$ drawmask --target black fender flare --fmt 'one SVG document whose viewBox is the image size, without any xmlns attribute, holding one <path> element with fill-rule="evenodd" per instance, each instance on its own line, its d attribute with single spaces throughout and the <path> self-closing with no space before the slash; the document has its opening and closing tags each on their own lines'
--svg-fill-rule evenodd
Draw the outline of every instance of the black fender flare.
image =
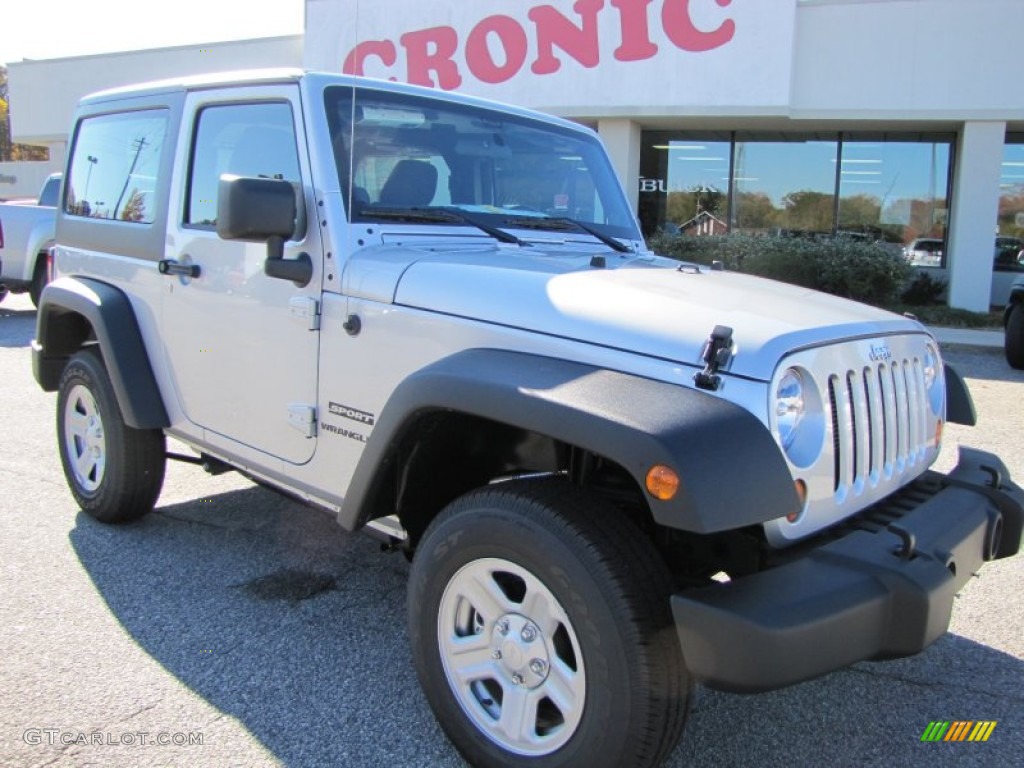
<svg viewBox="0 0 1024 768">
<path fill-rule="evenodd" d="M 700 390 L 566 360 L 492 349 L 472 349 L 444 358 L 412 374 L 396 388 L 372 430 L 339 513 L 339 523 L 350 531 L 389 511 L 373 508 L 390 463 L 399 461 L 396 449 L 424 412 L 445 411 L 467 414 L 544 435 L 598 454 L 621 465 L 643 490 L 649 469 L 660 463 L 674 468 L 681 478 L 681 489 L 673 499 L 664 502 L 644 493 L 656 523 L 696 533 L 713 533 L 755 524 L 796 512 L 801 508 L 790 471 L 774 438 L 762 422 L 742 407 Z"/>
<path fill-rule="evenodd" d="M 973 400 L 966 382 L 954 368 L 947 363 L 944 363 L 944 371 L 947 399 L 947 412 L 946 417 L 948 422 L 969 426 L 977 426 L 977 415 Z"/>
<path fill-rule="evenodd" d="M 101 281 L 87 278 L 62 277 L 45 287 L 37 314 L 36 338 L 33 344 L 33 374 L 43 391 L 56 391 L 67 359 L 86 342 L 86 328 L 78 318 L 84 318 L 94 334 L 126 424 L 137 429 L 166 428 L 170 423 L 150 362 L 132 305 L 126 294 L 117 288 Z"/>
</svg>

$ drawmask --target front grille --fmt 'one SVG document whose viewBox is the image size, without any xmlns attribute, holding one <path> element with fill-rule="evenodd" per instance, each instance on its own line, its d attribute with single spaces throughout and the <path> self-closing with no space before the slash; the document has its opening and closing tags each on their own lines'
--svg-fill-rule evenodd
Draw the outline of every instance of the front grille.
<svg viewBox="0 0 1024 768">
<path fill-rule="evenodd" d="M 833 432 L 834 460 L 834 489 L 837 493 L 847 490 L 860 491 L 903 475 L 924 459 L 928 445 L 928 401 L 921 360 L 910 358 L 869 364 L 864 367 L 831 374 L 828 379 L 828 404 Z"/>
</svg>

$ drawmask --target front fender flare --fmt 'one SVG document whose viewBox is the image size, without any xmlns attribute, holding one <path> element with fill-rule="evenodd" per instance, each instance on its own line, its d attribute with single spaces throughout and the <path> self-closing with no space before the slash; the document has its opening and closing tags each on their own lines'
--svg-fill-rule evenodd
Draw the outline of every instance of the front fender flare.
<svg viewBox="0 0 1024 768">
<path fill-rule="evenodd" d="M 379 417 L 351 481 L 338 520 L 350 530 L 391 511 L 373 508 L 390 464 L 399 460 L 396 448 L 407 438 L 421 414 L 439 411 L 463 413 L 544 435 L 598 454 L 621 465 L 643 489 L 648 469 L 659 463 L 673 467 L 682 479 L 680 493 L 667 502 L 646 495 L 654 520 L 662 525 L 698 533 L 712 533 L 755 524 L 799 511 L 800 505 L 788 466 L 768 429 L 748 411 L 716 396 L 686 387 L 570 361 L 500 350 L 474 349 L 452 355 L 414 373 L 398 386 Z"/>
<path fill-rule="evenodd" d="M 85 319 L 95 336 L 126 424 L 137 429 L 162 428 L 169 426 L 169 420 L 146 350 L 130 300 L 121 290 L 95 279 L 64 277 L 50 283 L 43 291 L 37 315 L 36 339 L 33 343 L 33 374 L 44 391 L 56 391 L 66 360 L 86 341 L 85 327 L 78 318 Z"/>
</svg>

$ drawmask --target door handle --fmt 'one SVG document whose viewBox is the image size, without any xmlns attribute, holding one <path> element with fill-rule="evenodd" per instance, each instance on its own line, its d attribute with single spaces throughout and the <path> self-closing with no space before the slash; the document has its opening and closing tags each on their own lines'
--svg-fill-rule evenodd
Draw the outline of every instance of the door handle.
<svg viewBox="0 0 1024 768">
<path fill-rule="evenodd" d="M 199 265 L 195 264 L 185 264 L 172 259 L 163 259 L 158 262 L 158 271 L 163 275 L 174 275 L 185 276 L 191 278 L 198 278 L 201 273 L 201 269 Z"/>
</svg>

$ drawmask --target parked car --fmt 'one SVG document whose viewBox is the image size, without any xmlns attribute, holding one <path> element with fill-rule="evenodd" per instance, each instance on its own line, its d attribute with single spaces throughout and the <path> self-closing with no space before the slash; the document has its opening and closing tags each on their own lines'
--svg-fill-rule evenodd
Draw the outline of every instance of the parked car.
<svg viewBox="0 0 1024 768">
<path fill-rule="evenodd" d="M 9 293 L 30 292 L 32 302 L 38 306 L 40 295 L 50 276 L 50 262 L 49 249 L 54 243 L 56 208 L 59 199 L 62 174 L 51 174 L 44 183 L 39 195 L 35 201 L 0 204 L 0 301 Z"/>
<path fill-rule="evenodd" d="M 903 249 L 903 257 L 913 266 L 938 267 L 943 267 L 944 240 L 936 238 L 916 238 Z"/>
<path fill-rule="evenodd" d="M 1011 288 L 1007 304 L 1004 313 L 1004 323 L 1005 333 L 1004 348 L 1007 361 L 1010 366 L 1016 369 L 1024 369 L 1024 277 L 1017 277 Z"/>
</svg>

